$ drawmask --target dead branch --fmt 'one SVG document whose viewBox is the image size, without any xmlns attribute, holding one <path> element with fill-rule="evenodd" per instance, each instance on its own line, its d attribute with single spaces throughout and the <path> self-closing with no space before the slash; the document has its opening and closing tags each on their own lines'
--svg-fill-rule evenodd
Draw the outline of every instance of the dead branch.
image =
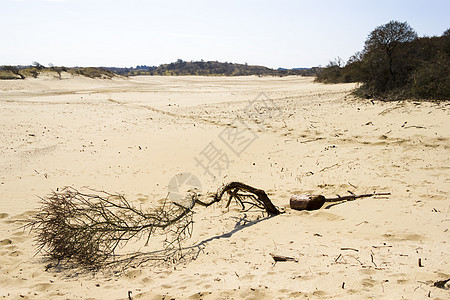
<svg viewBox="0 0 450 300">
<path fill-rule="evenodd" d="M 315 210 L 319 209 L 327 202 L 332 202 L 351 201 L 360 198 L 384 195 L 383 196 L 389 195 L 392 193 L 376 193 L 364 194 L 356 195 L 349 191 L 350 195 L 346 196 L 341 196 L 337 195 L 337 197 L 331 198 L 326 198 L 322 195 L 297 195 L 299 194 L 293 195 L 290 199 L 290 208 L 298 210 Z M 339 204 L 337 203 L 332 205 Z"/>
<path fill-rule="evenodd" d="M 378 196 L 384 196 L 391 195 L 391 193 L 387 192 L 383 192 L 385 193 L 372 193 L 356 195 L 352 193 L 350 194 L 352 195 L 342 196 L 337 195 L 337 197 L 331 198 L 326 198 L 326 202 L 332 202 L 349 201 L 354 200 L 360 198 Z"/>
<path fill-rule="evenodd" d="M 42 204 L 40 209 L 25 226 L 36 232 L 36 243 L 38 247 L 38 252 L 45 251 L 50 257 L 59 261 L 64 260 L 71 260 L 85 267 L 98 267 L 114 256 L 117 249 L 123 247 L 130 241 L 146 237 L 147 245 L 151 236 L 155 235 L 167 235 L 164 245 L 164 251 L 174 258 L 174 254 L 182 251 L 181 243 L 192 235 L 193 209 L 196 204 L 208 207 L 214 203 L 219 202 L 225 193 L 229 194 L 227 208 L 233 198 L 245 209 L 246 204 L 266 210 L 270 214 L 280 214 L 278 210 L 269 199 L 264 191 L 239 182 L 232 182 L 221 187 L 210 202 L 204 202 L 198 199 L 198 194 L 192 194 L 186 198 L 186 203 L 169 202 L 165 200 L 163 206 L 150 210 L 142 210 L 133 206 L 122 195 L 96 191 L 92 190 L 88 193 L 81 192 L 71 187 L 67 187 L 42 199 Z"/>
<path fill-rule="evenodd" d="M 249 204 L 251 207 L 257 207 L 261 209 L 265 209 L 269 214 L 276 215 L 280 214 L 280 212 L 271 201 L 268 197 L 264 190 L 258 189 L 245 184 L 240 182 L 230 182 L 220 188 L 214 198 L 213 203 L 220 201 L 222 197 L 225 193 L 229 193 L 229 198 L 226 207 L 230 206 L 230 203 L 233 198 L 241 205 L 243 210 L 245 210 L 245 204 Z"/>
</svg>

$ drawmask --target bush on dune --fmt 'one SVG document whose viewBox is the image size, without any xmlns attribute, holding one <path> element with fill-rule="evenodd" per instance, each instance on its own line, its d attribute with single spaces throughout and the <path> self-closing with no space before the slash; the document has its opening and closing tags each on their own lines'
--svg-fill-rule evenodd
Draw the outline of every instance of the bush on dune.
<svg viewBox="0 0 450 300">
<path fill-rule="evenodd" d="M 79 68 L 69 69 L 69 73 L 76 74 L 84 76 L 91 78 L 102 78 L 109 79 L 116 76 L 116 74 L 108 70 L 103 68 L 90 67 L 87 67 L 83 68 Z"/>
<path fill-rule="evenodd" d="M 0 79 L 14 79 L 37 78 L 43 75 L 52 76 L 57 78 L 61 78 L 63 71 L 73 75 L 78 75 L 93 78 L 110 79 L 117 76 L 115 73 L 106 69 L 102 68 L 90 67 L 78 68 L 56 67 L 52 65 L 48 69 L 35 61 L 32 66 L 25 67 L 9 66 L 0 66 Z"/>
<path fill-rule="evenodd" d="M 450 30 L 447 30 L 441 37 L 418 37 L 414 30 L 405 22 L 392 21 L 388 23 L 378 27 L 370 33 L 366 41 L 363 51 L 352 56 L 346 64 L 341 61 L 337 60 L 324 67 L 317 77 L 315 81 L 326 83 L 360 82 L 363 84 L 357 89 L 358 94 L 367 97 L 393 100 L 410 98 L 421 99 L 450 100 Z"/>
</svg>

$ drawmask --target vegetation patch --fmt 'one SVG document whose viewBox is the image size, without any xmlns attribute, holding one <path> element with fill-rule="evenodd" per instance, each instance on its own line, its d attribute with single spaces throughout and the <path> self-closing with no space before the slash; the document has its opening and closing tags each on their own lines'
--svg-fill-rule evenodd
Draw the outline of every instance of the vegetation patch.
<svg viewBox="0 0 450 300">
<path fill-rule="evenodd" d="M 32 66 L 0 66 L 0 79 L 14 79 L 37 78 L 40 76 L 48 76 L 58 78 L 62 78 L 62 73 L 66 72 L 73 75 L 78 75 L 93 78 L 110 79 L 118 75 L 113 72 L 104 68 L 89 67 L 81 68 L 77 67 L 73 68 L 63 67 L 57 67 L 52 65 L 48 68 L 36 62 L 34 62 Z"/>
<path fill-rule="evenodd" d="M 450 29 L 446 30 L 440 37 L 418 37 L 415 31 L 405 22 L 392 21 L 386 24 L 379 26 L 369 34 L 363 50 L 355 54 L 345 63 L 339 58 L 331 62 L 320 71 L 316 79 L 317 82 L 328 83 L 361 82 L 362 84 L 355 93 L 368 98 L 377 98 L 389 100 L 410 99 L 450 100 Z"/>
<path fill-rule="evenodd" d="M 69 73 L 80 75 L 91 78 L 96 78 L 111 79 L 111 78 L 116 76 L 116 74 L 104 68 L 86 67 L 84 68 L 73 68 L 68 70 Z"/>
</svg>

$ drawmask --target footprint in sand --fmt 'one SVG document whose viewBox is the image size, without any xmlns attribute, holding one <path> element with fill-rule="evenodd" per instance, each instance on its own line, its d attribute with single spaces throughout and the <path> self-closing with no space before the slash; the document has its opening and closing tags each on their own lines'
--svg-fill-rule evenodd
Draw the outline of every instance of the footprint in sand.
<svg viewBox="0 0 450 300">
<path fill-rule="evenodd" d="M 397 234 L 393 234 L 387 233 L 382 236 L 391 241 L 422 241 L 426 239 L 424 236 L 418 234 L 412 233 Z"/>
<path fill-rule="evenodd" d="M 150 277 L 143 277 L 145 278 L 141 279 L 141 283 L 146 284 L 148 284 L 152 282 L 154 280 Z"/>
<path fill-rule="evenodd" d="M 48 291 L 53 288 L 52 285 L 53 284 L 47 283 L 38 283 L 33 286 L 33 290 L 40 292 L 44 292 Z"/>
<path fill-rule="evenodd" d="M 373 275 L 375 272 L 375 270 L 367 268 L 363 269 L 362 268 L 359 272 L 366 275 Z"/>
<path fill-rule="evenodd" d="M 10 253 L 9 256 L 13 257 L 17 257 L 23 254 L 21 251 L 14 251 Z"/>
<path fill-rule="evenodd" d="M 142 271 L 140 270 L 132 270 L 134 271 L 130 271 L 125 274 L 125 277 L 131 279 L 137 278 L 137 277 L 141 275 Z"/>
<path fill-rule="evenodd" d="M 375 280 L 368 278 L 366 278 L 361 281 L 362 286 L 366 287 L 367 288 L 372 288 L 376 282 Z"/>
<path fill-rule="evenodd" d="M 10 215 L 7 213 L 0 213 L 0 219 L 3 219 L 8 217 Z"/>
<path fill-rule="evenodd" d="M 342 217 L 334 214 L 321 211 L 316 212 L 318 213 L 313 214 L 314 217 L 322 218 L 329 221 L 339 221 L 344 220 L 346 219 Z"/>
<path fill-rule="evenodd" d="M 22 229 L 21 231 L 17 231 L 12 234 L 14 236 L 22 236 L 26 234 Z"/>
<path fill-rule="evenodd" d="M 0 241 L 0 246 L 2 246 L 9 245 L 13 243 L 12 240 L 8 239 L 5 239 Z"/>
</svg>

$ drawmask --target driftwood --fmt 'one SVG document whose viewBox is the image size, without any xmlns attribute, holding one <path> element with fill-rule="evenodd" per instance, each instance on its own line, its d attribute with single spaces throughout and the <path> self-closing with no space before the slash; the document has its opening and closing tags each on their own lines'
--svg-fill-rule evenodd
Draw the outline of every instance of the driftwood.
<svg viewBox="0 0 450 300">
<path fill-rule="evenodd" d="M 231 182 L 221 187 L 210 202 L 204 202 L 198 199 L 198 195 L 194 193 L 185 198 L 185 203 L 170 202 L 166 200 L 162 206 L 151 210 L 143 210 L 135 207 L 121 195 L 91 190 L 87 193 L 81 192 L 73 188 L 67 187 L 42 199 L 41 209 L 24 225 L 37 233 L 36 240 L 38 252 L 45 251 L 50 257 L 59 261 L 64 260 L 70 260 L 86 267 L 98 267 L 114 256 L 116 250 L 130 241 L 146 237 L 147 243 L 152 235 L 167 235 L 163 246 L 167 253 L 181 252 L 181 242 L 191 236 L 193 223 L 193 209 L 196 204 L 207 207 L 220 201 L 226 192 L 230 194 L 226 206 L 234 199 L 245 209 L 246 203 L 251 207 L 258 207 L 273 215 L 281 213 L 270 200 L 264 191 L 239 182 Z"/>
<path fill-rule="evenodd" d="M 350 201 L 359 198 L 386 195 L 390 195 L 390 193 L 373 193 L 356 195 L 351 192 L 351 195 L 345 196 L 339 196 L 332 198 L 326 198 L 322 195 L 293 195 L 290 199 L 290 208 L 297 210 L 315 210 L 319 209 L 327 202 L 331 202 Z"/>
</svg>

